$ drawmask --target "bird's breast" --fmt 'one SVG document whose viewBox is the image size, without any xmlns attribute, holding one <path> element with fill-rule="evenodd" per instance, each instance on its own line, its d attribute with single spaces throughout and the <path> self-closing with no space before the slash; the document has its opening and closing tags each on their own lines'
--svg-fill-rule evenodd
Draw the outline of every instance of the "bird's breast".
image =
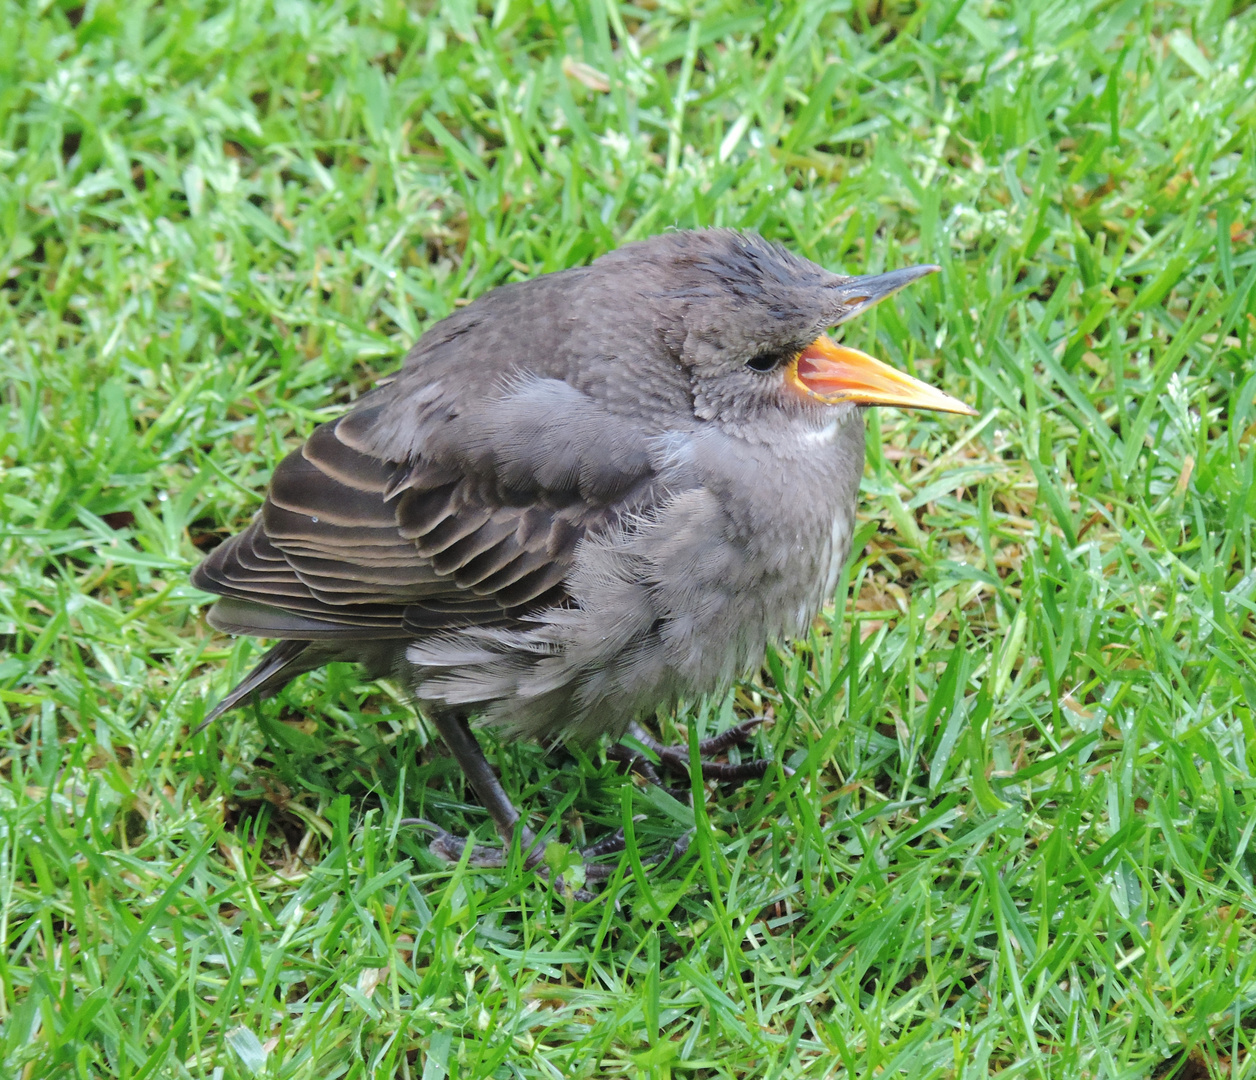
<svg viewBox="0 0 1256 1080">
<path fill-rule="evenodd" d="M 687 520 L 685 533 L 695 540 L 681 541 L 680 530 L 660 529 L 653 542 L 661 554 L 683 546 L 690 550 L 682 583 L 665 581 L 661 593 L 676 600 L 670 625 L 683 628 L 691 652 L 719 655 L 723 672 L 730 664 L 740 670 L 759 661 L 766 641 L 805 633 L 816 614 L 831 596 L 850 550 L 863 458 L 863 426 L 856 414 L 802 431 L 783 430 L 775 441 L 751 444 L 708 436 L 692 440 L 690 460 L 698 494 L 689 498 L 703 513 Z"/>
</svg>

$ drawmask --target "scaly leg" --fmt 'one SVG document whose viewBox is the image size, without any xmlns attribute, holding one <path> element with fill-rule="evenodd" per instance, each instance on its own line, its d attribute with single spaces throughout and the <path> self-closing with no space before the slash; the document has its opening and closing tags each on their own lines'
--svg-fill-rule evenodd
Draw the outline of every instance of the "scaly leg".
<svg viewBox="0 0 1256 1080">
<path fill-rule="evenodd" d="M 465 718 L 457 715 L 433 711 L 429 717 L 462 769 L 464 775 L 492 820 L 507 849 L 513 841 L 516 826 L 521 816 L 512 803 L 486 759 Z M 434 853 L 451 861 L 457 861 L 461 856 L 465 841 L 439 829 L 430 847 Z M 543 850 L 537 846 L 535 834 L 524 823 L 519 833 L 526 866 L 531 867 L 542 858 Z M 477 849 L 471 857 L 474 865 L 504 865 L 505 852 L 498 849 Z M 485 858 L 496 861 L 483 862 Z"/>
<path fill-rule="evenodd" d="M 478 798 L 489 814 L 505 846 L 501 848 L 480 846 L 474 847 L 469 859 L 470 864 L 479 867 L 499 868 L 506 865 L 509 848 L 521 817 L 490 767 L 476 738 L 464 717 L 445 713 L 434 713 L 429 717 L 462 769 Z M 586 861 L 585 871 L 586 881 L 593 882 L 608 879 L 614 869 L 603 865 L 587 865 L 588 859 L 623 849 L 624 837 L 622 829 L 580 853 Z M 457 862 L 463 854 L 467 841 L 420 819 L 407 819 L 407 823 L 422 825 L 435 834 L 430 846 L 432 852 L 447 861 Z M 524 823 L 519 830 L 525 868 L 535 868 L 544 855 L 544 845 L 539 843 L 535 834 Z M 593 895 L 577 889 L 577 899 L 591 899 Z"/>
</svg>

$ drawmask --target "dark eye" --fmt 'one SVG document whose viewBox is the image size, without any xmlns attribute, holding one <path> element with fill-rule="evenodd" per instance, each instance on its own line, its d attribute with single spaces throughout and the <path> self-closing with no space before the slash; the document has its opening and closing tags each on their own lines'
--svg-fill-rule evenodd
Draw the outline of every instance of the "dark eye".
<svg viewBox="0 0 1256 1080">
<path fill-rule="evenodd" d="M 762 352 L 747 361 L 746 366 L 752 370 L 763 373 L 771 372 L 790 360 L 793 354 L 791 350 L 770 349 Z"/>
</svg>

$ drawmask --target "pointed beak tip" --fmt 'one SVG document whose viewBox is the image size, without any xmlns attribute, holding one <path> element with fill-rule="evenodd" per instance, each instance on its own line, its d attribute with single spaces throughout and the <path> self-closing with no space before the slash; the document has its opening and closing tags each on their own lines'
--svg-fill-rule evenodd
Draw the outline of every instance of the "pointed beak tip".
<svg viewBox="0 0 1256 1080">
<path fill-rule="evenodd" d="M 942 267 L 936 264 L 921 264 L 904 268 L 897 273 L 902 275 L 904 287 L 936 273 L 941 273 Z"/>
<path fill-rule="evenodd" d="M 934 387 L 920 382 L 906 388 L 907 392 L 900 401 L 887 399 L 871 404 L 882 404 L 907 409 L 948 413 L 967 416 L 978 416 L 979 412 L 961 400 Z"/>
</svg>

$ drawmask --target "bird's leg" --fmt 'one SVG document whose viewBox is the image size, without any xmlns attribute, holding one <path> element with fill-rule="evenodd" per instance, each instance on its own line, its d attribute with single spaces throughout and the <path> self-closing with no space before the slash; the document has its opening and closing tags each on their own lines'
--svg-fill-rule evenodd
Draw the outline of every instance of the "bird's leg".
<svg viewBox="0 0 1256 1080">
<path fill-rule="evenodd" d="M 474 866 L 496 868 L 504 867 L 516 827 L 521 817 L 498 780 L 464 717 L 436 712 L 429 717 L 459 764 L 481 803 L 488 812 L 506 847 L 500 848 L 478 846 L 473 848 L 469 861 Z M 588 864 L 588 859 L 623 850 L 625 842 L 622 829 L 580 852 L 585 864 L 585 881 L 592 882 L 606 880 L 614 872 L 612 867 Z M 452 862 L 459 861 L 468 841 L 423 822 L 414 821 L 436 832 L 429 848 L 438 856 Z M 525 868 L 535 868 L 544 856 L 544 845 L 538 843 L 536 835 L 524 823 L 519 830 Z M 576 889 L 576 898 L 582 900 L 592 899 L 592 894 Z"/>
<path fill-rule="evenodd" d="M 430 719 L 459 764 L 481 803 L 489 814 L 507 849 L 512 842 L 520 816 L 487 761 L 465 718 L 456 715 L 434 711 Z M 460 857 L 466 842 L 441 830 L 431 844 L 432 850 L 437 854 L 454 862 Z M 520 830 L 520 841 L 526 866 L 531 867 L 541 859 L 544 851 L 537 846 L 535 834 L 524 823 Z M 489 850 L 473 853 L 472 862 L 477 865 L 505 865 L 505 851 L 489 855 Z"/>
<path fill-rule="evenodd" d="M 454 756 L 504 842 L 506 848 L 474 847 L 469 860 L 474 866 L 499 868 L 506 864 L 508 851 L 521 817 L 489 765 L 478 742 L 464 717 L 434 711 L 429 718 Z M 771 762 L 761 758 L 735 765 L 704 760 L 750 738 L 760 719 L 752 719 L 698 744 L 703 780 L 730 781 L 763 776 Z M 613 872 L 613 867 L 587 861 L 625 850 L 625 836 L 622 828 L 581 851 L 586 882 L 605 881 Z M 671 772 L 688 774 L 688 748 L 661 744 L 635 722 L 629 729 L 634 738 L 659 758 L 659 763 Z M 621 744 L 612 744 L 607 755 L 625 764 L 648 780 L 682 799 L 688 794 L 687 790 L 667 788 L 653 763 L 638 752 Z M 455 862 L 462 857 L 467 841 L 424 822 L 413 821 L 436 832 L 429 848 L 440 857 Z M 519 828 L 525 868 L 535 868 L 542 858 L 545 850 L 525 823 Z M 688 833 L 674 844 L 669 853 L 649 864 L 652 868 L 682 856 L 690 843 Z M 592 894 L 576 889 L 576 899 L 589 900 Z"/>
<path fill-rule="evenodd" d="M 707 760 L 732 746 L 747 742 L 762 718 L 752 718 L 698 744 L 702 779 L 726 782 L 763 777 L 772 762 L 763 757 L 735 765 Z M 638 724 L 633 722 L 628 732 L 639 742 L 659 758 L 659 765 L 671 772 L 684 775 L 688 775 L 689 759 L 688 747 L 682 746 L 668 746 L 655 739 Z M 630 768 L 650 782 L 664 786 L 652 762 L 622 744 L 616 744 L 608 753 L 613 759 L 626 762 Z"/>
</svg>

